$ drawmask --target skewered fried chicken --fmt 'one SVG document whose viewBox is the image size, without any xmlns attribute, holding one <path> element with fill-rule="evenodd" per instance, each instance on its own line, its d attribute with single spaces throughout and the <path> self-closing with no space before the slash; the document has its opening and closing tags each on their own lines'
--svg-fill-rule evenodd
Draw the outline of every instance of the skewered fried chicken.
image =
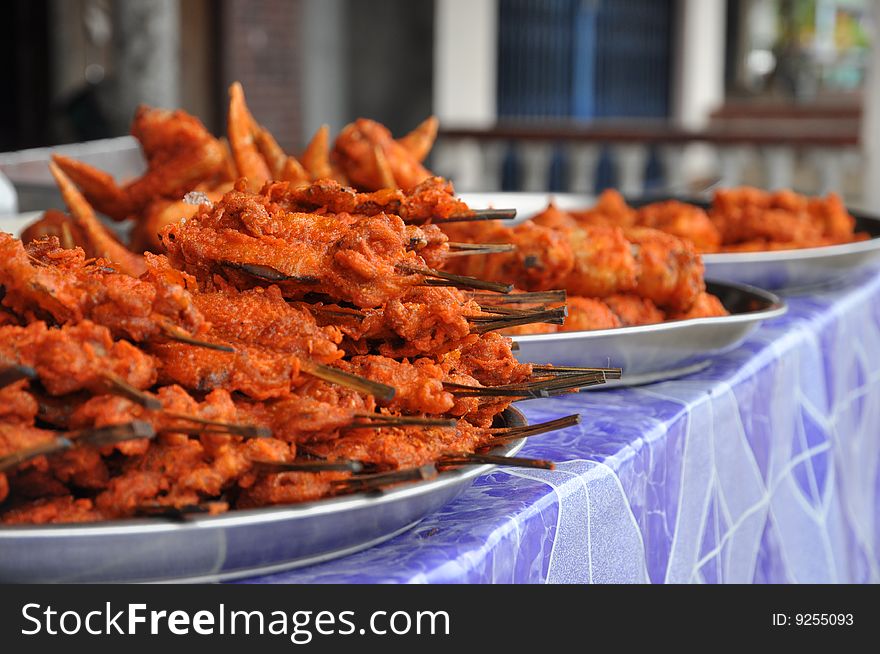
<svg viewBox="0 0 880 654">
<path fill-rule="evenodd" d="M 323 305 L 312 309 L 319 324 L 334 325 L 347 337 L 342 346 L 350 353 L 366 354 L 374 349 L 384 356 L 399 358 L 442 354 L 477 338 L 468 319 L 481 314 L 481 307 L 457 289 L 445 287 L 417 287 L 378 308 L 356 311 L 333 305 Z"/>
<path fill-rule="evenodd" d="M 170 327 L 188 334 L 197 334 L 205 322 L 193 306 L 189 294 L 178 284 L 170 283 L 162 270 L 164 263 L 161 258 L 147 259 L 148 272 L 141 280 L 119 272 L 102 260 L 88 261 L 81 249 L 65 250 L 60 248 L 57 239 L 51 238 L 31 243 L 26 250 L 20 241 L 0 233 L 0 284 L 5 288 L 4 305 L 23 318 L 48 318 L 60 324 L 75 323 L 87 319 L 107 327 L 116 338 L 128 338 L 140 342 L 167 336 Z"/>
<path fill-rule="evenodd" d="M 338 300 L 351 302 L 361 307 L 374 307 L 423 282 L 424 276 L 407 270 L 424 267 L 424 261 L 409 249 L 411 229 L 395 216 L 381 215 L 361 218 L 350 224 L 333 216 L 287 212 L 272 203 L 264 196 L 238 190 L 227 194 L 211 208 L 203 206 L 196 215 L 185 223 L 167 227 L 162 236 L 172 262 L 193 274 L 203 283 L 209 282 L 216 273 L 240 288 L 276 282 L 286 297 L 295 299 L 316 291 Z"/>
<path fill-rule="evenodd" d="M 563 288 L 575 268 L 575 253 L 564 232 L 540 226 L 528 221 L 512 228 L 497 221 L 446 224 L 441 228 L 452 240 L 470 243 L 512 243 L 517 247 L 513 252 L 460 258 L 446 264 L 445 268 L 456 273 L 496 281 L 515 281 L 519 287 L 530 291 Z"/>
<path fill-rule="evenodd" d="M 469 207 L 456 197 L 451 183 L 439 177 L 429 177 L 406 192 L 399 189 L 384 188 L 374 192 L 363 193 L 328 179 L 321 179 L 308 185 L 297 185 L 286 183 L 273 183 L 263 189 L 263 193 L 272 201 L 293 212 L 336 213 L 371 216 L 383 213 L 397 215 L 408 224 L 421 224 L 465 214 L 470 211 Z"/>
<path fill-rule="evenodd" d="M 126 341 L 114 341 L 106 328 L 84 320 L 78 324 L 50 329 L 42 322 L 34 322 L 25 327 L 10 326 L 0 327 L 0 358 L 33 367 L 45 391 L 53 395 L 63 395 L 85 389 L 97 393 L 106 392 L 117 379 L 136 389 L 146 389 L 156 382 L 156 366 L 152 358 Z"/>
<path fill-rule="evenodd" d="M 415 468 L 436 461 L 444 455 L 461 452 L 472 452 L 489 438 L 487 431 L 460 420 L 456 428 L 426 428 L 398 427 L 372 432 L 358 432 L 335 440 L 312 444 L 308 446 L 310 452 L 331 461 L 339 459 L 363 461 L 383 470 Z"/>
<path fill-rule="evenodd" d="M 518 399 L 564 393 L 602 380 L 601 372 L 535 370 L 512 357 L 510 341 L 491 332 L 505 325 L 561 319 L 564 311 L 544 305 L 559 293 L 544 293 L 529 306 L 498 300 L 510 285 L 465 278 L 438 269 L 463 254 L 504 253 L 508 245 L 453 243 L 434 223 L 512 216 L 512 212 L 470 211 L 445 180 L 433 178 L 421 164 L 436 137 L 437 121 L 430 119 L 399 141 L 371 121 L 359 121 L 345 130 L 330 153 L 329 131 L 320 129 L 300 161 L 287 154 L 249 112 L 240 86 L 232 86 L 229 122 L 230 149 L 183 114 L 141 109 L 134 128 L 148 160 L 147 174 L 122 189 L 101 172 L 60 157 L 52 169 L 72 216 L 52 212 L 31 231 L 29 247 L 0 234 L 0 446 L 0 522 L 7 524 L 89 521 L 301 502 L 435 475 L 437 458 L 455 454 L 454 465 L 483 461 L 466 457 L 504 432 L 490 429 L 501 411 Z M 168 256 L 130 254 L 99 221 L 86 199 L 115 219 L 135 218 L 135 247 L 168 249 Z M 522 236 L 526 256 L 540 249 Z M 368 194 L 342 187 L 350 179 Z"/>
</svg>

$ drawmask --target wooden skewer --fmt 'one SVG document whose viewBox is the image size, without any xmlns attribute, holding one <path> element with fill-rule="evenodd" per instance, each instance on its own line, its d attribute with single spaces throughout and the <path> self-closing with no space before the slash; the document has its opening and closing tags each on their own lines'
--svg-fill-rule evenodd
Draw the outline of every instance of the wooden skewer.
<svg viewBox="0 0 880 654">
<path fill-rule="evenodd" d="M 474 244 L 468 243 L 448 242 L 449 249 L 446 254 L 447 257 L 496 254 L 515 251 L 517 248 L 515 244 Z"/>
<path fill-rule="evenodd" d="M 161 402 L 156 398 L 132 386 L 123 379 L 112 373 L 102 373 L 101 377 L 108 386 L 111 393 L 124 397 L 150 410 L 160 410 L 162 406 Z"/>
<path fill-rule="evenodd" d="M 472 332 L 480 334 L 499 329 L 503 329 L 520 325 L 539 323 L 558 324 L 563 324 L 564 320 L 567 315 L 567 308 L 564 306 L 557 308 L 518 315 L 513 315 L 500 318 L 496 318 L 472 328 Z"/>
<path fill-rule="evenodd" d="M 479 305 L 480 309 L 483 313 L 508 316 L 519 316 L 528 315 L 540 311 L 545 311 L 553 308 L 546 305 L 540 305 L 536 307 L 525 309 L 511 307 L 507 307 L 502 305 Z M 487 321 L 495 319 L 489 316 L 477 317 Z"/>
<path fill-rule="evenodd" d="M 352 477 L 342 480 L 336 480 L 329 482 L 338 491 L 344 491 L 357 492 L 378 490 L 387 485 L 410 481 L 415 481 L 432 479 L 437 476 L 437 470 L 434 464 L 428 464 L 420 467 Z"/>
<path fill-rule="evenodd" d="M 272 267 L 258 264 L 254 264 L 223 261 L 220 265 L 227 267 L 243 272 L 259 279 L 275 283 L 289 281 L 305 284 L 316 284 L 320 283 L 320 279 L 309 276 L 295 276 L 284 273 Z"/>
<path fill-rule="evenodd" d="M 436 462 L 440 467 L 454 466 L 491 464 L 530 468 L 551 470 L 555 469 L 555 465 L 552 461 L 540 459 L 534 459 L 518 457 L 509 457 L 497 455 L 472 453 L 449 454 Z"/>
<path fill-rule="evenodd" d="M 566 301 L 567 293 L 565 290 L 552 290 L 550 291 L 515 293 L 505 295 L 501 295 L 490 293 L 474 293 L 470 296 L 480 304 L 519 304 L 530 303 L 545 304 L 562 303 Z"/>
<path fill-rule="evenodd" d="M 321 364 L 309 362 L 302 362 L 303 371 L 325 381 L 366 393 L 385 403 L 390 402 L 396 394 L 395 388 L 342 370 Z"/>
<path fill-rule="evenodd" d="M 516 209 L 478 209 L 459 213 L 443 218 L 433 218 L 430 222 L 434 224 L 487 220 L 509 220 L 515 218 L 516 214 Z"/>
<path fill-rule="evenodd" d="M 0 389 L 23 379 L 34 379 L 37 375 L 36 371 L 31 367 L 17 364 L 13 364 L 0 367 Z"/>
<path fill-rule="evenodd" d="M 398 268 L 406 272 L 437 278 L 444 281 L 452 282 L 460 288 L 490 290 L 502 293 L 509 293 L 514 287 L 510 284 L 506 284 L 487 281 L 465 276 L 454 274 L 425 267 L 414 266 L 407 264 L 400 264 Z M 427 283 L 432 280 L 426 280 Z"/>
<path fill-rule="evenodd" d="M 321 472 L 334 471 L 358 473 L 364 470 L 364 464 L 358 461 L 346 460 L 328 461 L 304 460 L 289 462 L 280 462 L 257 460 L 252 460 L 253 465 L 261 472 L 270 473 L 295 472 Z"/>
<path fill-rule="evenodd" d="M 175 326 L 164 324 L 162 330 L 165 336 L 172 340 L 191 345 L 208 349 L 216 350 L 225 352 L 234 353 L 235 349 L 228 345 L 210 342 L 197 339 Z"/>
<path fill-rule="evenodd" d="M 601 373 L 608 379 L 620 379 L 622 375 L 622 368 L 601 368 L 579 367 L 564 366 L 544 365 L 533 365 L 532 369 L 536 372 L 559 375 L 574 374 L 580 375 L 592 372 L 597 373 Z"/>
<path fill-rule="evenodd" d="M 75 443 L 84 443 L 95 446 L 103 446 L 131 440 L 144 439 L 151 439 L 157 434 L 150 423 L 143 421 L 136 420 L 126 423 L 115 425 L 78 430 L 67 434 L 68 438 Z"/>
<path fill-rule="evenodd" d="M 519 427 L 490 429 L 489 431 L 495 435 L 485 445 L 492 446 L 504 444 L 512 440 L 534 436 L 557 430 L 566 428 L 581 423 L 581 416 L 576 414 L 539 424 Z"/>
<path fill-rule="evenodd" d="M 576 389 L 605 383 L 605 377 L 598 373 L 588 373 L 583 375 L 575 375 L 538 380 L 533 382 L 490 387 L 468 385 L 449 382 L 443 382 L 443 387 L 458 397 L 502 397 L 535 398 L 550 397 L 553 392 L 566 392 Z"/>
<path fill-rule="evenodd" d="M 355 417 L 359 419 L 351 423 L 347 428 L 378 428 L 400 426 L 432 426 L 453 428 L 457 426 L 457 420 L 453 419 L 433 418 L 414 416 L 393 416 L 381 414 L 359 414 Z"/>
<path fill-rule="evenodd" d="M 267 438 L 272 436 L 272 432 L 270 428 L 258 425 L 229 423 L 220 421 L 211 420 L 191 415 L 169 412 L 164 412 L 164 415 L 175 419 L 192 422 L 206 427 L 192 430 L 198 433 L 227 433 L 244 437 L 245 438 Z M 179 433 L 175 427 L 169 427 L 167 431 Z"/>
<path fill-rule="evenodd" d="M 59 437 L 50 441 L 33 446 L 28 448 L 22 449 L 0 458 L 0 473 L 14 468 L 23 463 L 39 456 L 55 454 L 66 450 L 72 447 L 73 443 L 68 439 L 63 437 Z"/>
</svg>

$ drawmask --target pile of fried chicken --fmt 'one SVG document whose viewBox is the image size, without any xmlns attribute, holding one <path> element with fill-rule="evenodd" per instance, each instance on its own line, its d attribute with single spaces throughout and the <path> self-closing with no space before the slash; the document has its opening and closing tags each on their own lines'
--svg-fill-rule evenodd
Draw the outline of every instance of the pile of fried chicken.
<svg viewBox="0 0 880 654">
<path fill-rule="evenodd" d="M 359 159 L 370 130 L 346 130 L 351 154 L 337 141 L 338 156 L 301 157 L 307 172 L 318 158 L 330 165 L 331 177 L 297 173 L 299 162 L 288 155 L 273 157 L 272 139 L 246 114 L 244 134 L 230 129 L 231 160 L 195 119 L 179 112 L 141 110 L 134 124 L 149 163 L 146 175 L 123 186 L 76 162 L 57 158 L 51 167 L 70 213 L 50 212 L 21 239 L 0 235 L 0 523 L 87 522 L 143 516 L 164 516 L 302 502 L 432 477 L 445 468 L 491 462 L 547 467 L 548 461 L 492 457 L 491 447 L 574 423 L 576 416 L 544 425 L 508 427 L 498 418 L 513 401 L 567 393 L 620 375 L 617 369 L 562 369 L 518 363 L 510 339 L 496 332 L 509 326 L 564 319 L 563 293 L 510 294 L 511 285 L 442 271 L 450 261 L 509 251 L 510 245 L 455 243 L 435 223 L 470 220 L 476 214 L 455 196 L 449 182 L 426 175 L 416 183 L 401 182 L 415 160 L 414 145 L 392 140 L 384 159 L 396 184 L 360 193 L 338 181 L 385 170 L 371 147 L 370 163 Z M 154 246 L 141 254 L 123 246 L 97 217 L 95 207 L 110 218 L 133 219 L 141 239 L 156 229 Z M 177 219 L 155 220 L 162 206 L 182 209 Z M 229 122 L 240 127 L 242 104 Z"/>
</svg>

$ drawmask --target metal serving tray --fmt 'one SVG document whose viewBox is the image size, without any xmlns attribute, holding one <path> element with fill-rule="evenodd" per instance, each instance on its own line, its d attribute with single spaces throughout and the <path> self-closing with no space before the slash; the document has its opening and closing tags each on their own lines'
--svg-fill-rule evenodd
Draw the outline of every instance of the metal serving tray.
<svg viewBox="0 0 880 654">
<path fill-rule="evenodd" d="M 518 359 L 525 362 L 573 366 L 590 366 L 605 365 L 622 368 L 622 378 L 594 388 L 598 390 L 622 385 L 630 386 L 674 378 L 697 371 L 709 365 L 713 358 L 735 348 L 765 320 L 783 315 L 787 309 L 783 301 L 772 293 L 741 284 L 707 281 L 707 290 L 718 296 L 731 316 L 672 321 L 649 325 L 598 330 L 517 336 L 513 339 L 519 344 Z"/>
<path fill-rule="evenodd" d="M 850 213 L 856 218 L 856 230 L 870 233 L 870 240 L 844 244 L 811 248 L 760 252 L 703 254 L 706 278 L 742 283 L 773 290 L 799 291 L 831 284 L 874 262 L 880 262 L 880 217 L 858 210 L 850 209 Z M 544 210 L 551 199 L 560 209 L 582 209 L 590 206 L 596 201 L 594 196 L 580 194 L 514 193 L 464 193 L 461 198 L 473 208 L 495 207 L 516 208 L 518 212 L 517 221 L 529 218 Z M 707 208 L 707 199 L 682 196 L 627 198 L 632 206 L 674 199 Z"/>
<path fill-rule="evenodd" d="M 157 581 L 217 581 L 269 573 L 324 561 L 365 549 L 402 533 L 458 496 L 478 477 L 496 466 L 482 465 L 444 471 L 434 480 L 403 484 L 384 491 L 356 494 L 304 504 L 229 512 L 218 516 L 190 517 L 182 519 L 141 519 L 85 524 L 0 527 L 0 582 L 134 582 Z M 524 426 L 527 421 L 519 411 L 509 408 L 499 417 L 498 426 Z M 525 438 L 493 449 L 492 454 L 511 456 L 523 447 Z"/>
</svg>

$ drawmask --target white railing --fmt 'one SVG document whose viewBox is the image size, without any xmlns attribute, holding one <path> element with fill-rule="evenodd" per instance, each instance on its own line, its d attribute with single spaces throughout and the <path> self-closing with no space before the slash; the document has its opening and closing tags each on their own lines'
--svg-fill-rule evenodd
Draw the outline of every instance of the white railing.
<svg viewBox="0 0 880 654">
<path fill-rule="evenodd" d="M 519 191 L 547 191 L 550 187 L 551 165 L 560 152 L 566 168 L 567 192 L 593 193 L 601 155 L 606 150 L 613 164 L 618 188 L 625 194 L 635 196 L 645 192 L 646 172 L 652 154 L 657 157 L 663 170 L 661 187 L 675 193 L 685 193 L 691 184 L 713 178 L 726 187 L 747 184 L 768 188 L 793 188 L 803 193 L 819 194 L 831 191 L 839 192 L 850 202 L 858 203 L 862 194 L 860 169 L 862 160 L 857 137 L 851 134 L 819 132 L 815 133 L 775 134 L 767 132 L 685 132 L 655 128 L 648 129 L 546 128 L 530 126 L 477 130 L 447 130 L 441 136 L 432 155 L 432 169 L 453 180 L 458 191 L 499 191 L 502 186 L 502 168 L 507 157 L 514 155 L 519 171 Z"/>
</svg>

